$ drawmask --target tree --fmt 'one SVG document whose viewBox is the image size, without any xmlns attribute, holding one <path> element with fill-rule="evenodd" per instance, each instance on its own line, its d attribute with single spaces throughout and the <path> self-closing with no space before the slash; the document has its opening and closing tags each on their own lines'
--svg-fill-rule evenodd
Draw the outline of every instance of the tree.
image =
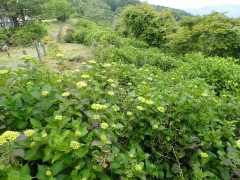
<svg viewBox="0 0 240 180">
<path fill-rule="evenodd" d="M 47 1 L 45 0 L 0 0 L 0 8 L 5 17 L 9 18 L 13 24 L 15 28 L 19 27 L 19 21 L 21 20 L 23 24 L 26 24 L 26 19 L 33 19 L 41 15 L 44 6 L 42 5 Z"/>
<path fill-rule="evenodd" d="M 150 46 L 154 46 L 163 47 L 163 46 L 166 42 L 166 36 L 170 33 L 174 32 L 176 28 L 176 23 L 172 15 L 171 11 L 166 10 L 159 12 L 157 12 L 155 8 L 152 6 L 146 3 L 142 3 L 142 4 L 134 6 L 129 6 L 123 10 L 119 27 L 119 31 L 126 36 L 139 39 L 144 41 L 148 43 Z"/>
<path fill-rule="evenodd" d="M 239 52 L 240 48 L 240 23 L 239 19 L 229 18 L 223 13 L 216 12 L 212 12 L 211 14 L 200 16 L 191 17 L 187 17 L 183 18 L 180 22 L 180 27 L 177 32 L 173 34 L 168 36 L 168 42 L 167 46 L 173 49 L 177 53 L 184 53 L 182 54 L 188 53 L 197 52 L 201 51 L 206 57 L 211 56 L 219 56 L 224 57 L 231 56 L 235 57 L 239 56 L 237 52 Z"/>
<path fill-rule="evenodd" d="M 54 17 L 60 21 L 64 22 L 75 10 L 75 9 L 71 3 L 66 0 L 50 0 L 49 2 L 45 4 L 45 11 L 48 17 Z"/>
</svg>

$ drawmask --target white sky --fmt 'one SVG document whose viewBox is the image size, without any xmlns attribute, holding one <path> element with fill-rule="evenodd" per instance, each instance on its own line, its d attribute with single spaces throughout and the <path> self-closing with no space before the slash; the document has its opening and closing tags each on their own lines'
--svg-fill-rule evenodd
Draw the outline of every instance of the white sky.
<svg viewBox="0 0 240 180">
<path fill-rule="evenodd" d="M 143 1 L 141 2 L 146 1 L 151 4 L 160 5 L 164 6 L 169 7 L 180 9 L 198 9 L 205 6 L 214 5 L 214 6 L 224 4 L 240 4 L 240 0 L 140 0 Z"/>
</svg>

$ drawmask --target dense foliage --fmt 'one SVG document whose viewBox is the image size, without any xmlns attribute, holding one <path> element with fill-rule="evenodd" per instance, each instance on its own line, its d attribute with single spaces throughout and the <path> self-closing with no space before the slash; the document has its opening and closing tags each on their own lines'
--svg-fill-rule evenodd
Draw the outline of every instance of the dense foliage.
<svg viewBox="0 0 240 180">
<path fill-rule="evenodd" d="M 119 31 L 124 35 L 128 37 L 136 38 L 142 40 L 146 42 L 151 46 L 155 46 L 162 47 L 166 42 L 166 36 L 176 31 L 176 24 L 174 19 L 170 11 L 165 11 L 157 12 L 154 7 L 146 3 L 144 3 L 136 6 L 130 6 L 124 9 L 122 13 L 122 17 L 121 21 L 119 25 Z"/>
<path fill-rule="evenodd" d="M 4 45 L 5 44 L 13 46 L 20 46 L 33 45 L 35 39 L 39 41 L 42 38 L 47 35 L 47 27 L 42 24 L 34 23 L 30 23 L 32 24 L 27 24 L 22 26 L 17 29 L 10 28 L 12 29 L 7 30 L 3 28 L 0 28 L 0 45 Z"/>
<path fill-rule="evenodd" d="M 26 24 L 29 21 L 34 21 L 36 17 L 40 16 L 43 12 L 44 4 L 46 1 L 47 0 L 19 0 L 15 1 L 11 0 L 0 0 L 0 7 L 1 11 L 0 14 L 1 16 L 9 18 L 13 23 L 14 27 L 16 28 L 20 26 L 20 19 L 22 24 Z"/>
<path fill-rule="evenodd" d="M 47 53 L 57 60 L 58 68 L 50 69 L 41 64 L 31 55 L 22 56 L 22 65 L 15 70 L 7 69 L 0 70 L 0 179 L 7 180 L 29 180 L 33 179 L 46 180 L 85 180 L 89 179 L 112 180 L 117 179 L 128 180 L 147 179 L 200 180 L 204 179 L 213 180 L 238 180 L 240 176 L 240 110 L 240 98 L 239 94 L 240 76 L 240 68 L 239 61 L 233 58 L 207 57 L 212 55 L 227 56 L 235 56 L 233 52 L 238 51 L 238 20 L 226 18 L 224 14 L 214 13 L 205 16 L 189 17 L 183 18 L 178 25 L 169 11 L 158 12 L 148 4 L 144 3 L 139 5 L 126 7 L 122 14 L 122 18 L 116 32 L 112 29 L 82 18 L 78 20 L 75 29 L 68 29 L 65 41 L 89 45 L 95 58 L 86 62 L 83 58 L 71 68 L 66 66 L 65 60 L 71 59 L 62 55 L 57 43 L 47 36 L 41 40 L 48 48 Z M 0 38 L 11 39 L 14 43 L 24 45 L 31 43 L 31 39 L 37 39 L 46 35 L 46 29 L 43 25 L 31 24 L 12 31 L 13 35 L 7 31 L 0 29 Z M 185 55 L 176 57 L 163 48 L 158 47 L 170 47 L 173 52 Z M 78 9 L 78 1 L 70 1 Z M 88 4 L 88 0 L 80 2 Z M 224 20 L 225 26 L 219 20 Z M 236 35 L 236 41 L 232 38 Z M 203 53 L 194 53 L 199 51 Z"/>
<path fill-rule="evenodd" d="M 239 19 L 229 18 L 223 13 L 213 12 L 210 14 L 201 16 L 191 17 L 186 17 L 180 21 L 180 25 L 179 29 L 176 33 L 169 35 L 168 39 L 169 41 L 168 46 L 178 53 L 184 53 L 197 52 L 201 51 L 205 56 L 215 56 L 217 55 L 223 57 L 229 57 L 227 56 L 235 57 L 239 57 L 240 45 L 240 23 Z"/>
<path fill-rule="evenodd" d="M 217 77 L 213 68 L 206 77 L 207 70 L 194 62 L 183 61 L 169 71 L 164 72 L 159 64 L 159 68 L 145 64 L 141 67 L 131 64 L 116 63 L 114 57 L 107 57 L 103 63 L 96 53 L 96 60 L 81 63 L 82 68 L 62 73 L 51 71 L 36 62 L 34 58 L 28 55 L 23 57 L 26 66 L 13 71 L 9 70 L 1 70 L 0 91 L 1 132 L 0 141 L 1 150 L 0 167 L 0 179 L 21 179 L 28 180 L 34 177 L 41 180 L 54 179 L 127 179 L 238 179 L 240 169 L 239 158 L 240 152 L 239 127 L 239 95 L 226 88 L 219 88 L 216 94 L 213 83 Z M 208 62 L 208 66 L 213 67 L 218 59 L 209 60 L 198 54 L 197 59 L 199 64 Z M 235 64 L 229 77 L 235 84 L 239 80 L 230 77 L 238 74 L 239 65 Z M 64 57 L 58 53 L 57 57 L 61 63 Z M 198 73 L 203 75 L 194 77 Z M 136 48 L 131 50 L 136 53 Z"/>
<path fill-rule="evenodd" d="M 75 13 L 75 9 L 71 3 L 66 0 L 51 0 L 45 4 L 45 9 L 46 17 L 50 18 L 55 18 L 61 21 L 65 21 L 74 11 Z"/>
</svg>

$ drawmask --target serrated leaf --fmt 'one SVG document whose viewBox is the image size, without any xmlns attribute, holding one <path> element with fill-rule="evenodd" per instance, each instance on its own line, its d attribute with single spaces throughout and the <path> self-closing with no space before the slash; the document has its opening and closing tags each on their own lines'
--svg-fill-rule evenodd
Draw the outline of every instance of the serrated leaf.
<svg viewBox="0 0 240 180">
<path fill-rule="evenodd" d="M 116 125 L 117 130 L 118 129 L 120 129 L 124 127 L 122 124 L 118 123 Z"/>
<path fill-rule="evenodd" d="M 25 154 L 25 153 L 24 149 L 13 149 L 12 151 L 14 156 L 18 156 L 23 158 Z"/>
<path fill-rule="evenodd" d="M 232 161 L 229 159 L 222 159 L 221 163 L 222 162 L 224 164 L 228 165 L 232 165 Z"/>
<path fill-rule="evenodd" d="M 40 153 L 32 149 L 30 149 L 27 151 L 26 152 L 24 156 L 24 159 L 30 161 L 36 160 L 41 158 L 41 157 Z"/>
<path fill-rule="evenodd" d="M 21 141 L 27 139 L 27 136 L 26 136 L 22 134 L 19 135 L 21 136 L 17 136 L 19 137 L 16 139 Z"/>
<path fill-rule="evenodd" d="M 52 86 L 51 86 L 48 84 L 47 84 L 42 87 L 42 91 L 46 91 L 51 92 L 52 90 Z"/>
<path fill-rule="evenodd" d="M 30 122 L 31 124 L 34 128 L 38 128 L 42 127 L 42 125 L 41 121 L 35 118 L 30 118 Z"/>
<path fill-rule="evenodd" d="M 94 140 L 91 145 L 92 146 L 99 146 L 97 147 L 102 146 L 103 143 L 101 141 L 95 140 Z"/>
<path fill-rule="evenodd" d="M 21 171 L 19 171 L 21 176 L 28 174 L 30 174 L 30 169 L 28 165 L 28 164 L 24 165 L 20 170 Z"/>
<path fill-rule="evenodd" d="M 52 163 L 53 163 L 59 159 L 63 156 L 63 153 L 57 153 L 53 155 L 52 159 Z"/>
<path fill-rule="evenodd" d="M 66 167 L 63 162 L 64 161 L 58 161 L 60 162 L 56 162 L 52 165 L 51 170 L 53 176 L 55 176 L 56 175 Z"/>
</svg>

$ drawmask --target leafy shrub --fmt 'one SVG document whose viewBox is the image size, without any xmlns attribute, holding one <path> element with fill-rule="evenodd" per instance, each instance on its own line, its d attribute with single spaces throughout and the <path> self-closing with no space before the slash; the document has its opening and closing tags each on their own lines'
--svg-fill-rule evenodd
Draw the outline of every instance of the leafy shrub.
<svg viewBox="0 0 240 180">
<path fill-rule="evenodd" d="M 95 31 L 87 35 L 84 40 L 86 45 L 96 45 L 100 44 L 106 46 L 112 45 L 116 46 L 120 46 L 122 43 L 122 39 L 118 36 L 117 36 L 115 32 L 108 31 L 104 30 L 98 30 L 100 31 Z"/>
<path fill-rule="evenodd" d="M 128 46 L 132 46 L 138 48 L 147 48 L 148 46 L 148 44 L 142 41 L 134 39 L 126 38 L 122 39 L 124 40 L 124 45 Z"/>
<path fill-rule="evenodd" d="M 47 35 L 47 29 L 44 25 L 40 24 L 36 24 L 30 23 L 32 24 L 29 24 L 19 27 L 16 31 L 12 37 L 12 40 L 14 40 L 14 44 L 17 45 L 28 45 L 33 44 L 33 41 L 36 40 L 40 41 L 40 39 Z"/>
<path fill-rule="evenodd" d="M 187 62 L 183 68 L 188 68 L 185 66 L 191 66 L 189 67 L 193 70 L 185 73 L 191 76 L 191 78 L 195 78 L 197 77 L 202 78 L 210 85 L 214 87 L 214 89 L 217 93 L 218 94 L 226 92 L 226 91 L 233 94 L 238 94 L 239 92 L 240 76 L 240 67 L 237 63 L 237 60 L 230 58 L 225 58 L 214 57 L 204 58 L 202 54 L 195 54 L 197 55 L 192 55 L 189 57 Z"/>
<path fill-rule="evenodd" d="M 137 48 L 130 46 L 117 47 L 113 46 L 106 47 L 102 46 L 98 46 L 100 47 L 96 47 L 93 51 L 93 53 L 99 60 L 104 61 L 108 61 L 121 62 L 129 64 L 133 64 L 139 67 L 143 66 L 143 65 L 147 64 L 158 67 L 164 71 L 169 71 L 174 68 L 180 66 L 181 62 L 168 55 L 166 55 L 156 48 L 148 48 L 150 49 L 142 48 Z"/>
<path fill-rule="evenodd" d="M 13 31 L 14 30 L 8 30 L 4 28 L 0 28 L 0 45 L 11 44 L 9 41 L 10 40 L 10 36 Z"/>
<path fill-rule="evenodd" d="M 47 36 L 45 36 L 41 41 L 45 46 L 46 44 L 47 50 L 47 54 L 51 56 L 55 56 L 60 53 L 61 53 L 61 50 L 58 43 L 54 40 Z"/>
<path fill-rule="evenodd" d="M 70 43 L 76 42 L 75 41 L 73 37 L 73 33 L 74 35 L 75 30 L 70 28 L 71 29 L 67 29 L 66 31 L 66 35 L 64 37 L 65 42 Z"/>
<path fill-rule="evenodd" d="M 34 177 L 38 179 L 103 179 L 187 179 L 239 179 L 240 166 L 238 161 L 240 153 L 239 127 L 239 96 L 233 96 L 229 94 L 220 97 L 215 95 L 214 90 L 202 79 L 197 78 L 184 80 L 170 72 L 164 72 L 153 66 L 147 65 L 139 68 L 134 65 L 111 63 L 101 63 L 91 60 L 86 63 L 82 63 L 82 69 L 63 73 L 53 72 L 36 64 L 27 68 L 22 68 L 15 71 L 5 70 L 0 71 L 0 110 L 1 114 L 0 129 L 1 133 L 0 140 L 0 178 L 5 179 L 13 179 L 13 177 L 23 177 L 28 180 Z M 25 60 L 31 62 L 28 56 Z"/>
</svg>

